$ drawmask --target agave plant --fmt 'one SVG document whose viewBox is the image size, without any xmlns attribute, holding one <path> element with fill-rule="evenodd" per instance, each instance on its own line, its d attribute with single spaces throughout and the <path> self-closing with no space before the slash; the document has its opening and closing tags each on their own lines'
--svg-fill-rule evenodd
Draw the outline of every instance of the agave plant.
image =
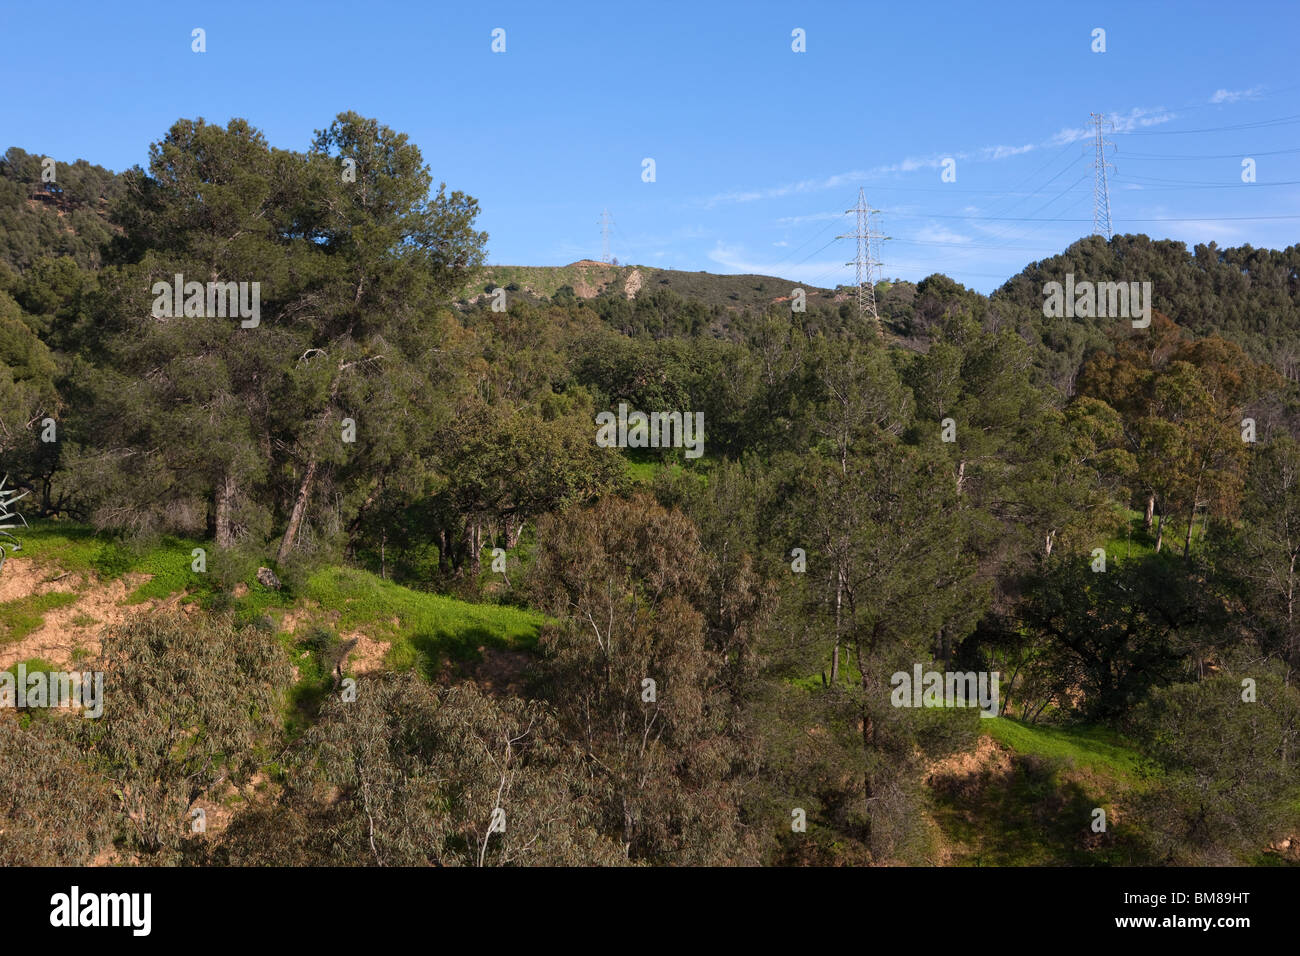
<svg viewBox="0 0 1300 956">
<path fill-rule="evenodd" d="M 30 492 L 25 491 L 18 495 L 17 488 L 4 488 L 8 480 L 7 474 L 0 482 L 0 537 L 13 543 L 6 548 L 5 544 L 0 544 L 0 570 L 7 557 L 7 550 L 17 551 L 21 549 L 21 543 L 18 538 L 5 529 L 16 528 L 20 522 L 23 527 L 28 527 L 24 517 L 13 509 L 14 504 Z"/>
</svg>

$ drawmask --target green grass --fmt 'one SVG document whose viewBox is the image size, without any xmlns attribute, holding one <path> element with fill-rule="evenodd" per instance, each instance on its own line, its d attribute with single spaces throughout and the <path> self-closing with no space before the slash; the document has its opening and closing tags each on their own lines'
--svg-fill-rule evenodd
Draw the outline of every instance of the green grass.
<svg viewBox="0 0 1300 956">
<path fill-rule="evenodd" d="M 1114 821 L 1117 807 L 1146 784 L 1138 771 L 1143 762 L 1134 748 L 1115 732 L 1096 726 L 1044 726 L 1025 724 L 1009 718 L 992 718 L 980 720 L 981 728 L 1010 752 L 1010 767 L 994 764 L 972 777 L 935 781 L 932 791 L 934 816 L 953 852 L 953 862 L 959 865 L 1121 865 L 1142 862 L 1140 834 Z M 1106 834 L 1093 833 L 1091 827 L 1095 808 L 1105 808 L 1111 824 Z"/>
<path fill-rule="evenodd" d="M 402 587 L 363 570 L 333 567 L 313 573 L 299 594 L 288 587 L 274 592 L 252 581 L 245 596 L 225 601 L 245 624 L 293 606 L 302 597 L 338 613 L 337 627 L 342 631 L 361 630 L 374 637 L 393 642 L 396 660 L 411 667 L 421 654 L 470 655 L 480 645 L 521 648 L 533 647 L 545 617 L 537 613 L 506 606 L 472 603 Z M 209 546 L 209 564 L 213 557 L 210 546 L 188 538 L 164 537 L 145 546 L 128 546 L 75 523 L 45 520 L 19 532 L 23 547 L 12 559 L 39 561 L 62 572 L 93 573 L 109 581 L 128 573 L 146 573 L 152 578 L 132 591 L 123 603 L 136 604 L 189 590 L 212 602 L 215 594 L 211 576 L 192 571 L 192 549 Z M 74 602 L 76 593 L 54 592 L 0 605 L 0 626 L 10 641 L 38 627 L 43 612 Z"/>
<path fill-rule="evenodd" d="M 0 645 L 17 642 L 39 628 L 43 622 L 45 613 L 51 610 L 72 604 L 78 599 L 78 595 L 71 592 L 54 591 L 49 593 L 28 596 L 0 604 Z"/>
<path fill-rule="evenodd" d="M 1018 754 L 1031 755 L 1066 762 L 1104 772 L 1123 782 L 1135 783 L 1141 759 L 1137 752 L 1117 734 L 1107 728 L 1092 726 L 1045 726 L 1028 724 L 1006 717 L 983 718 L 981 726 L 994 740 Z"/>
<path fill-rule="evenodd" d="M 709 471 L 714 463 L 707 454 L 695 459 L 676 460 L 663 457 L 661 452 L 655 449 L 623 449 L 623 456 L 626 473 L 636 484 L 652 484 L 661 472 L 668 472 L 675 477 L 684 474 L 690 475 L 707 484 Z"/>
<path fill-rule="evenodd" d="M 11 560 L 33 559 L 58 566 L 66 571 L 85 573 L 95 571 L 94 560 L 107 542 L 106 538 L 99 537 L 90 527 L 59 521 L 35 521 L 27 528 L 15 529 L 14 533 L 22 543 L 22 549 L 9 555 Z"/>
<path fill-rule="evenodd" d="M 184 590 L 201 590 L 208 587 L 207 578 L 191 570 L 192 548 L 204 546 L 196 540 L 167 536 L 143 547 L 128 546 L 108 536 L 98 534 L 87 526 L 61 521 L 35 521 L 27 528 L 16 531 L 23 548 L 10 556 L 15 560 L 34 560 L 67 572 L 86 574 L 94 573 L 102 580 L 111 581 L 130 573 L 147 573 L 153 577 L 127 596 L 125 604 L 137 604 L 152 599 L 162 599 Z"/>
<path fill-rule="evenodd" d="M 1117 523 L 1110 537 L 1099 546 L 1105 548 L 1108 563 L 1145 559 L 1155 554 L 1155 521 L 1150 532 L 1145 528 L 1144 513 L 1129 509 L 1122 509 L 1117 512 Z M 1186 521 L 1175 516 L 1166 516 L 1163 529 L 1163 539 L 1160 555 L 1168 559 L 1182 556 L 1187 527 Z M 1201 546 L 1199 520 L 1193 528 L 1192 551 Z"/>
<path fill-rule="evenodd" d="M 652 483 L 659 472 L 663 469 L 663 465 L 657 461 L 635 461 L 629 458 L 625 458 L 625 469 L 630 478 L 638 484 L 647 484 Z"/>
<path fill-rule="evenodd" d="M 152 578 L 134 590 L 125 600 L 125 604 L 137 604 L 153 599 L 163 599 L 181 591 L 200 591 L 210 588 L 209 578 L 192 570 L 193 548 L 206 547 L 200 542 L 189 539 L 165 537 L 159 543 L 132 557 L 129 568 L 130 572 L 150 574 Z"/>
<path fill-rule="evenodd" d="M 5 670 L 9 673 L 17 677 L 19 665 L 25 667 L 25 673 L 30 674 L 38 672 L 44 672 L 46 673 L 59 670 L 54 664 L 45 659 L 37 657 L 33 657 L 17 662 Z"/>
<path fill-rule="evenodd" d="M 339 615 L 335 625 L 340 632 L 361 631 L 374 639 L 390 641 L 391 646 L 385 662 L 395 669 L 417 668 L 428 677 L 436 673 L 447 659 L 468 660 L 477 655 L 479 647 L 533 649 L 546 618 L 539 613 L 503 605 L 475 604 L 440 595 L 411 590 L 363 570 L 333 567 L 318 571 L 310 577 L 302 595 Z"/>
<path fill-rule="evenodd" d="M 837 683 L 841 686 L 857 687 L 862 680 L 853 655 L 849 648 L 841 647 Z M 788 679 L 788 684 L 805 691 L 819 691 L 824 688 L 823 676 L 829 681 L 831 665 L 829 655 L 824 663 L 824 669 L 816 673 Z"/>
<path fill-rule="evenodd" d="M 24 674 L 28 676 L 40 672 L 45 673 L 56 672 L 63 670 L 44 658 L 32 657 L 16 663 L 5 670 L 17 679 L 19 666 L 24 667 Z M 33 720 L 42 720 L 49 719 L 51 715 L 51 708 L 26 706 L 18 710 L 20 727 L 27 728 Z"/>
<path fill-rule="evenodd" d="M 276 613 L 298 607 L 303 598 L 319 606 L 319 610 L 308 609 L 307 618 L 345 633 L 358 631 L 391 645 L 385 662 L 395 669 L 416 668 L 431 677 L 449 660 L 462 661 L 475 659 L 481 647 L 528 650 L 535 646 L 546 617 L 536 612 L 505 605 L 472 603 L 404 587 L 361 569 L 331 567 L 314 572 L 296 590 L 289 584 L 277 592 L 250 580 L 247 592 L 237 598 L 217 588 L 211 575 L 192 571 L 192 550 L 203 542 L 168 536 L 148 545 L 128 546 L 75 523 L 37 521 L 20 535 L 24 547 L 15 560 L 34 560 L 51 567 L 51 578 L 61 572 L 91 573 L 110 580 L 128 573 L 145 573 L 152 577 L 129 593 L 122 603 L 135 604 L 187 591 L 211 609 L 232 609 L 238 623 L 275 628 Z M 27 597 L 0 605 L 0 643 L 17 641 L 40 626 L 46 611 L 76 602 L 78 595 L 68 591 Z M 304 675 L 318 681 L 322 674 Z M 213 555 L 209 549 L 209 573 Z"/>
</svg>

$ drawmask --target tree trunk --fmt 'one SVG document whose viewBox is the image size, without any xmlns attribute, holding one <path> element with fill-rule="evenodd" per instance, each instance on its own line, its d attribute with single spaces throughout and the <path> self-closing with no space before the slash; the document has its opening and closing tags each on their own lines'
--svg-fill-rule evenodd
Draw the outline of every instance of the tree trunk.
<svg viewBox="0 0 1300 956">
<path fill-rule="evenodd" d="M 282 562 L 293 549 L 304 517 L 318 465 L 317 457 L 313 452 L 297 496 L 288 526 L 277 553 L 277 561 Z M 327 403 L 327 411 L 332 410 L 341 384 L 342 373 L 348 365 L 340 364 L 332 380 Z M 358 302 L 361 294 L 361 285 L 357 290 Z"/>
<path fill-rule="evenodd" d="M 874 797 L 874 783 L 872 771 L 868 769 L 864 775 L 864 801 L 867 808 L 864 823 L 863 841 L 870 851 L 872 839 L 872 815 L 871 804 Z M 874 723 L 870 714 L 864 714 L 863 725 L 863 734 L 864 748 L 869 755 L 874 748 Z"/>
<path fill-rule="evenodd" d="M 1197 503 L 1202 482 L 1200 477 L 1198 476 L 1197 480 L 1190 503 L 1184 547 L 1184 555 L 1185 559 L 1190 557 L 1190 548 L 1192 537 Z"/>
<path fill-rule="evenodd" d="M 277 562 L 283 562 L 293 548 L 304 517 L 312 486 L 318 465 L 314 455 L 310 461 L 299 489 L 287 528 L 277 553 Z"/>
<path fill-rule="evenodd" d="M 1290 558 L 1287 580 L 1287 631 L 1289 638 L 1288 645 L 1288 662 L 1292 668 L 1300 667 L 1300 640 L 1297 635 L 1294 621 L 1295 611 L 1296 571 L 1297 555 L 1294 551 Z M 1288 675 L 1287 684 L 1291 683 Z"/>
<path fill-rule="evenodd" d="M 837 583 L 835 613 L 835 630 L 830 681 L 830 685 L 834 687 L 838 678 L 839 666 L 842 611 L 843 580 L 843 571 L 837 571 Z"/>
<path fill-rule="evenodd" d="M 1161 551 L 1163 535 L 1163 513 L 1162 511 L 1157 520 L 1157 527 L 1155 551 L 1157 554 Z"/>
<path fill-rule="evenodd" d="M 872 769 L 867 769 L 864 774 L 864 796 L 866 808 L 864 827 L 864 841 L 870 849 L 872 833 L 872 809 L 871 805 L 874 795 L 874 779 Z M 860 680 L 865 696 L 870 699 L 872 692 L 872 681 L 863 654 L 860 634 L 854 644 L 855 653 L 860 674 Z M 876 748 L 874 721 L 870 712 L 864 708 L 862 715 L 863 721 L 862 736 L 865 754 L 870 755 Z"/>
<path fill-rule="evenodd" d="M 481 569 L 482 530 L 480 518 L 474 518 L 468 525 L 471 568 L 476 577 Z"/>
<path fill-rule="evenodd" d="M 1153 523 L 1155 504 L 1155 494 L 1150 494 L 1147 501 L 1144 519 L 1144 526 L 1147 531 L 1150 531 Z"/>
<path fill-rule="evenodd" d="M 218 548 L 228 548 L 233 545 L 234 539 L 231 516 L 233 500 L 238 489 L 233 475 L 228 471 L 222 475 L 215 492 L 215 538 Z"/>
</svg>

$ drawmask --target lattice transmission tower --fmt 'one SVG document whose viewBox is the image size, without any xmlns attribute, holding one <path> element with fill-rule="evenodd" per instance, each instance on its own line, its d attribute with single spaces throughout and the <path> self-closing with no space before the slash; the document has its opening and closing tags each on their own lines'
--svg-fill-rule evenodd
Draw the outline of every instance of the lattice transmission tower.
<svg viewBox="0 0 1300 956">
<path fill-rule="evenodd" d="M 871 216 L 878 214 L 879 210 L 872 209 L 866 202 L 864 189 L 860 187 L 857 205 L 846 211 L 846 214 L 855 214 L 855 232 L 836 238 L 853 238 L 856 242 L 855 259 L 845 265 L 854 265 L 857 290 L 858 311 L 860 322 L 869 317 L 877 334 L 881 334 L 881 325 L 877 309 L 874 287 L 876 267 L 882 264 L 874 255 L 880 243 L 888 238 L 875 231 L 871 224 Z"/>
<path fill-rule="evenodd" d="M 613 221 L 607 208 L 602 210 L 602 214 L 599 222 L 601 226 L 602 242 L 602 256 L 601 261 L 608 264 L 611 260 L 610 243 L 610 229 L 613 225 Z"/>
<path fill-rule="evenodd" d="M 1094 199 L 1093 234 L 1105 236 L 1108 241 L 1112 238 L 1111 216 L 1107 169 L 1114 170 L 1114 166 L 1106 161 L 1105 153 L 1106 147 L 1114 145 L 1106 142 L 1103 134 L 1104 114 L 1092 113 L 1091 117 L 1095 127 L 1095 145 L 1096 153 L 1094 161 L 1095 178 L 1094 189 Z"/>
</svg>

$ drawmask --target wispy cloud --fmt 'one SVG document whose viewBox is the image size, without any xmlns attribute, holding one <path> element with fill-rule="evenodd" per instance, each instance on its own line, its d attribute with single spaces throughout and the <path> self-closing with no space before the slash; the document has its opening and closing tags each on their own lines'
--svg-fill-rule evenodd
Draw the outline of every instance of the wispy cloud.
<svg viewBox="0 0 1300 956">
<path fill-rule="evenodd" d="M 994 161 L 1027 153 L 1038 148 L 1034 143 L 1020 146 L 1004 146 L 986 147 L 980 151 L 978 158 L 988 161 Z M 972 158 L 964 154 L 960 158 Z"/>
<path fill-rule="evenodd" d="M 1257 97 L 1262 91 L 1262 86 L 1256 86 L 1245 90 L 1233 91 L 1220 88 L 1207 101 L 1212 104 L 1233 103 L 1241 99 L 1249 99 Z"/>
<path fill-rule="evenodd" d="M 838 188 L 888 175 L 940 168 L 947 159 L 976 162 L 996 162 L 1045 148 L 1058 147 L 1089 138 L 1095 134 L 1095 128 L 1088 126 L 1063 129 L 1043 142 L 1018 145 L 996 145 L 923 157 L 908 157 L 898 162 L 765 188 L 733 191 L 713 195 L 703 202 L 708 207 L 726 203 L 746 203 Z M 1112 114 L 1107 117 L 1116 132 L 1124 132 L 1169 122 L 1177 115 L 1162 108 L 1156 109 L 1133 108 L 1126 114 Z M 779 221 L 783 224 L 791 225 L 817 218 L 825 218 L 824 214 L 807 217 L 791 217 Z"/>
<path fill-rule="evenodd" d="M 1105 115 L 1106 122 L 1113 127 L 1114 132 L 1122 133 L 1166 123 L 1176 118 L 1176 114 L 1161 108 L 1151 110 L 1140 108 L 1134 108 L 1126 114 L 1114 113 Z M 1062 129 L 1045 143 L 1046 146 L 1060 146 L 1095 137 L 1095 126 L 1086 126 Z"/>
<path fill-rule="evenodd" d="M 795 216 L 780 217 L 776 220 L 777 224 L 784 226 L 798 225 L 809 222 L 817 221 L 838 220 L 843 218 L 844 213 L 826 212 L 808 214 Z"/>
<path fill-rule="evenodd" d="M 927 225 L 917 231 L 916 238 L 921 241 L 954 244 L 966 243 L 971 241 L 971 237 L 961 234 L 939 225 Z"/>
</svg>

